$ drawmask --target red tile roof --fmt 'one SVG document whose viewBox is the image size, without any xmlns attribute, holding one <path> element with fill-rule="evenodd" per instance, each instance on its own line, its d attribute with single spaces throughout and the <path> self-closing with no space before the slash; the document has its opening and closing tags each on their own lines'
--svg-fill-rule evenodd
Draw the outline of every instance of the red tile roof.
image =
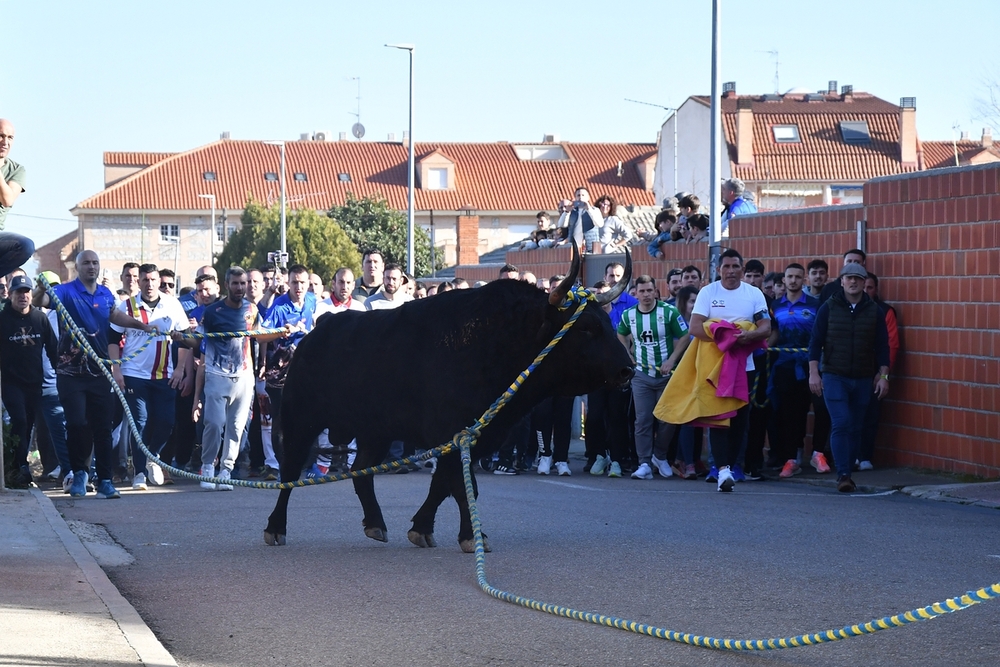
<svg viewBox="0 0 1000 667">
<path fill-rule="evenodd" d="M 163 152 L 127 152 L 109 151 L 104 153 L 104 166 L 148 166 L 175 155 L 177 153 Z"/>
<path fill-rule="evenodd" d="M 921 143 L 923 168 L 930 169 L 955 166 L 955 152 L 957 147 L 959 162 L 959 166 L 964 166 L 969 164 L 985 162 L 1000 161 L 1000 149 L 995 145 L 985 148 L 980 141 L 968 140 L 961 140 L 956 142 L 948 141 L 926 141 Z"/>
<path fill-rule="evenodd" d="M 643 187 L 636 164 L 656 155 L 655 144 L 630 144 L 562 143 L 570 160 L 556 161 L 520 161 L 512 142 L 488 143 L 417 143 L 415 149 L 417 161 L 437 150 L 456 163 L 455 190 L 415 190 L 415 205 L 418 210 L 454 211 L 468 204 L 481 211 L 552 210 L 558 198 L 571 196 L 575 187 L 586 184 L 594 197 L 610 193 L 620 204 L 653 205 L 655 196 Z M 279 199 L 279 182 L 266 181 L 263 174 L 279 170 L 279 148 L 259 141 L 222 140 L 182 153 L 108 153 L 116 162 L 160 157 L 149 166 L 76 205 L 80 209 L 172 210 L 204 209 L 209 204 L 197 194 L 216 194 L 218 208 L 243 209 L 248 197 L 263 201 Z M 397 210 L 407 208 L 407 150 L 401 143 L 288 141 L 286 145 L 286 192 L 291 204 L 325 208 L 334 203 L 343 203 L 347 192 L 362 196 L 380 194 Z M 215 172 L 216 181 L 204 181 L 204 172 Z M 295 173 L 305 173 L 307 182 L 295 181 Z M 351 182 L 340 182 L 338 174 L 349 174 Z M 622 163 L 622 176 L 618 175 L 618 162 Z"/>
<path fill-rule="evenodd" d="M 899 107 L 867 93 L 855 93 L 847 102 L 838 95 L 826 95 L 822 100 L 810 101 L 803 95 L 786 95 L 775 101 L 765 101 L 763 96 L 745 96 L 724 98 L 722 102 L 723 124 L 733 175 L 745 181 L 818 181 L 822 182 L 863 181 L 877 177 L 915 171 L 916 167 L 905 167 L 900 163 L 899 132 Z M 748 100 L 753 114 L 753 165 L 737 165 L 737 99 Z M 871 138 L 868 144 L 848 144 L 843 141 L 840 129 L 840 121 L 867 121 Z M 800 143 L 775 143 L 772 129 L 773 125 L 798 125 Z M 709 104 L 709 97 L 700 96 L 691 98 L 705 105 Z"/>
</svg>

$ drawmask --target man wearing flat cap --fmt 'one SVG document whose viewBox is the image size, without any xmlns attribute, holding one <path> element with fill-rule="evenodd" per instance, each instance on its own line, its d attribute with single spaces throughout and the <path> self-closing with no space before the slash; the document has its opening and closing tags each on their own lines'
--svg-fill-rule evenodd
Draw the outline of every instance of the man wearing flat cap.
<svg viewBox="0 0 1000 667">
<path fill-rule="evenodd" d="M 840 271 L 840 281 L 844 290 L 830 297 L 818 310 L 809 348 L 809 387 L 814 394 L 824 397 L 832 421 L 830 443 L 838 476 L 838 490 L 846 493 L 857 489 L 851 478 L 852 465 L 860 451 L 861 431 L 867 406 L 873 395 L 880 399 L 888 393 L 890 355 L 887 329 L 884 316 L 878 306 L 865 292 L 866 269 L 859 263 L 847 263 Z"/>
</svg>

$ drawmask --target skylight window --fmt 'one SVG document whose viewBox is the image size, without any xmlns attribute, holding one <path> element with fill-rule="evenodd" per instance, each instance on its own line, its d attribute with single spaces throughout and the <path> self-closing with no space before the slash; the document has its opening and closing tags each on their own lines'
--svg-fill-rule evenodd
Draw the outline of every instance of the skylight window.
<svg viewBox="0 0 1000 667">
<path fill-rule="evenodd" d="M 842 137 L 845 143 L 852 144 L 865 144 L 870 143 L 871 139 L 868 125 L 866 121 L 841 121 L 840 126 Z"/>
<path fill-rule="evenodd" d="M 308 182 L 307 174 L 302 172 L 296 172 L 293 177 L 295 182 Z"/>
<path fill-rule="evenodd" d="M 216 173 L 211 171 L 203 172 L 203 180 L 208 181 L 217 181 Z"/>
<path fill-rule="evenodd" d="M 338 173 L 338 181 L 342 183 L 347 183 L 351 182 L 351 177 L 349 173 Z"/>
<path fill-rule="evenodd" d="M 800 143 L 801 141 L 798 126 L 796 125 L 774 125 L 772 128 L 774 139 L 776 143 Z"/>
<path fill-rule="evenodd" d="M 274 182 L 278 181 L 278 174 L 274 172 L 265 172 L 264 177 L 265 181 Z"/>
<path fill-rule="evenodd" d="M 565 150 L 561 145 L 546 144 L 542 145 L 518 145 L 514 146 L 515 151 L 519 159 L 525 161 L 564 161 L 569 159 Z"/>
</svg>

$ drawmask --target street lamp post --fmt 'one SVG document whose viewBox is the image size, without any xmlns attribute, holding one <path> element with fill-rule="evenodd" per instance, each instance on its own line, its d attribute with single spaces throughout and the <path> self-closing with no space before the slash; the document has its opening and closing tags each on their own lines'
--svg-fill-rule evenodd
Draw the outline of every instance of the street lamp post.
<svg viewBox="0 0 1000 667">
<path fill-rule="evenodd" d="M 719 73 L 720 65 L 720 26 L 721 0 L 713 0 L 712 23 L 711 95 L 710 113 L 711 117 L 710 190 L 710 212 L 711 218 L 709 252 L 709 272 L 711 281 L 717 277 L 720 260 L 722 231 L 721 226 L 721 184 L 722 156 L 721 89 Z"/>
<path fill-rule="evenodd" d="M 415 44 L 386 44 L 387 47 L 409 51 L 409 104 L 408 157 L 408 215 L 407 238 L 407 258 L 406 262 L 408 275 L 414 275 L 414 146 L 413 123 L 414 88 L 414 56 Z"/>
<path fill-rule="evenodd" d="M 209 256 L 209 263 L 210 265 L 214 264 L 214 250 L 216 230 L 216 194 L 198 194 L 197 197 L 205 199 L 209 199 L 211 203 L 211 225 L 209 237 L 209 247 L 210 251 Z"/>
<path fill-rule="evenodd" d="M 285 267 L 287 262 L 286 221 L 286 209 L 285 164 L 285 141 L 265 141 L 266 144 L 279 146 L 280 152 L 280 171 L 279 175 L 280 193 L 280 255 L 277 262 L 280 266 Z"/>
</svg>

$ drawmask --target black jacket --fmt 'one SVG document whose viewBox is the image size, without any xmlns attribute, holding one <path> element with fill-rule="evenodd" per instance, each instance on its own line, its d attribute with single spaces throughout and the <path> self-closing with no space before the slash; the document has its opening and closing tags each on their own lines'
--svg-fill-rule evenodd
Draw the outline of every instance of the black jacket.
<svg viewBox="0 0 1000 667">
<path fill-rule="evenodd" d="M 26 315 L 19 314 L 8 301 L 0 312 L 0 381 L 5 383 L 14 382 L 21 384 L 41 385 L 43 381 L 43 371 L 42 356 L 43 350 L 48 356 L 54 368 L 57 358 L 57 338 L 50 325 L 48 318 L 44 312 L 32 307 Z"/>
</svg>

